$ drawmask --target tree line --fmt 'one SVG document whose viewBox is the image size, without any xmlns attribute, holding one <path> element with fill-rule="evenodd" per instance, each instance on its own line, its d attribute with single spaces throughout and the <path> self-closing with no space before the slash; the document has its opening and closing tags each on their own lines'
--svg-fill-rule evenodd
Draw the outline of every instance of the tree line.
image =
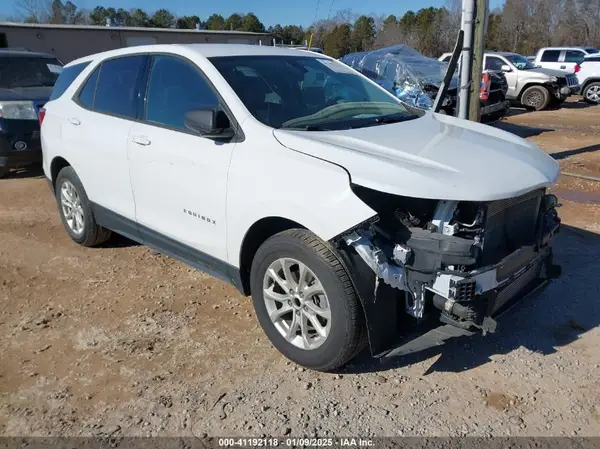
<svg viewBox="0 0 600 449">
<path fill-rule="evenodd" d="M 461 0 L 447 0 L 446 6 L 441 8 L 429 7 L 399 15 L 377 16 L 359 15 L 350 10 L 341 10 L 328 19 L 317 21 L 308 27 L 278 24 L 267 28 L 254 13 L 234 13 L 227 17 L 215 13 L 203 19 L 196 15 L 178 16 L 167 9 L 159 9 L 151 13 L 139 8 L 128 10 L 120 8 L 98 6 L 90 10 L 80 9 L 70 0 L 16 0 L 16 7 L 22 21 L 40 23 L 106 25 L 108 18 L 116 26 L 151 27 L 188 29 L 229 30 L 268 33 L 278 43 L 297 45 L 312 40 L 312 45 L 323 49 L 326 54 L 336 58 L 350 52 L 369 50 L 404 43 L 428 56 L 438 56 L 442 53 L 452 50 L 460 24 Z M 503 6 L 492 11 L 489 17 L 486 44 L 488 49 L 510 51 L 528 55 L 545 46 L 566 45 L 590 45 L 600 47 L 600 0 L 507 0 Z"/>
</svg>

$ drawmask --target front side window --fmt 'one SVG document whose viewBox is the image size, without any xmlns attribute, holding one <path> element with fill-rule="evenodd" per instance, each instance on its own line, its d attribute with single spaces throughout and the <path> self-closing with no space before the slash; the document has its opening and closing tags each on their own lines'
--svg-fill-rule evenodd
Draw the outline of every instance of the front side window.
<svg viewBox="0 0 600 449">
<path fill-rule="evenodd" d="M 545 50 L 543 54 L 542 55 L 541 61 L 544 62 L 558 62 L 559 60 L 561 51 L 559 50 Z"/>
<path fill-rule="evenodd" d="M 565 58 L 565 62 L 573 63 L 580 63 L 584 60 L 585 56 L 586 55 L 582 52 L 577 50 L 567 50 L 566 53 Z"/>
<path fill-rule="evenodd" d="M 9 56 L 0 57 L 0 88 L 10 89 L 17 88 L 44 87 L 53 87 L 61 73 L 63 64 L 55 58 L 51 58 L 30 56 Z M 62 79 L 66 80 L 67 76 Z"/>
<path fill-rule="evenodd" d="M 343 63 L 325 58 L 300 56 L 230 56 L 209 58 L 212 63 L 230 85 L 253 116 L 263 123 L 274 128 L 289 128 L 319 131 L 323 130 L 357 128 L 413 119 L 421 116 L 424 112 L 411 108 L 353 71 Z"/>
<path fill-rule="evenodd" d="M 530 61 L 526 58 L 518 54 L 509 54 L 504 56 L 505 58 L 519 70 L 527 70 L 534 69 L 535 65 Z"/>
<path fill-rule="evenodd" d="M 502 59 L 495 57 L 487 56 L 489 57 L 486 57 L 485 65 L 485 69 L 487 70 L 498 71 L 502 71 L 502 66 L 506 64 L 505 63 Z"/>
<path fill-rule="evenodd" d="M 186 130 L 184 122 L 185 113 L 193 109 L 206 108 L 219 108 L 219 99 L 208 83 L 196 68 L 186 61 L 176 57 L 163 55 L 154 57 L 149 79 L 146 101 L 146 108 L 145 119 L 149 122 L 172 128 Z"/>
<path fill-rule="evenodd" d="M 146 57 L 142 55 L 133 55 L 108 60 L 102 63 L 100 70 L 94 98 L 94 105 L 93 109 L 97 111 L 128 118 L 135 118 L 136 114 L 136 102 L 134 98 L 138 79 L 144 65 Z"/>
</svg>

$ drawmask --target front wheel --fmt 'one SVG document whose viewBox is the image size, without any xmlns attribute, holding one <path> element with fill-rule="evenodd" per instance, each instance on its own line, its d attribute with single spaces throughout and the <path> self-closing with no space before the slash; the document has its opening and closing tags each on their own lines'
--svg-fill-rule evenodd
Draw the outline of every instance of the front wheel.
<svg viewBox="0 0 600 449">
<path fill-rule="evenodd" d="M 294 229 L 277 234 L 266 241 L 258 250 L 251 267 L 251 289 L 254 306 L 259 322 L 272 344 L 287 358 L 302 366 L 321 371 L 331 371 L 345 365 L 365 347 L 363 312 L 349 274 L 340 259 L 328 245 L 307 230 Z"/>
<path fill-rule="evenodd" d="M 539 111 L 547 108 L 551 100 L 550 93 L 546 87 L 540 86 L 532 86 L 525 90 L 521 98 L 522 105 L 528 108 L 533 109 Z"/>
<path fill-rule="evenodd" d="M 584 89 L 583 96 L 585 101 L 591 104 L 596 104 L 596 105 L 600 104 L 600 82 L 595 82 L 590 84 Z"/>
</svg>

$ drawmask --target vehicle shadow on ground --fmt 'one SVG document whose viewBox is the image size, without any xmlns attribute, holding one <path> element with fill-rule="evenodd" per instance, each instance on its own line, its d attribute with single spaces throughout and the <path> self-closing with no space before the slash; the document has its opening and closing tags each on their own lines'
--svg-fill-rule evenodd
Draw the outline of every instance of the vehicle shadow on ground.
<svg viewBox="0 0 600 449">
<path fill-rule="evenodd" d="M 577 149 L 567 150 L 560 152 L 552 153 L 551 155 L 554 159 L 559 160 L 567 158 L 571 156 L 580 154 L 593 152 L 600 151 L 600 144 L 596 144 Z"/>
<path fill-rule="evenodd" d="M 43 169 L 41 165 L 33 165 L 29 166 L 16 169 L 12 169 L 5 177 L 4 179 L 11 179 L 34 178 L 43 178 L 44 174 Z"/>
<path fill-rule="evenodd" d="M 95 247 L 100 249 L 115 248 L 127 248 L 137 246 L 141 244 L 124 236 L 113 232 L 109 240 Z"/>
<path fill-rule="evenodd" d="M 407 356 L 380 361 L 371 358 L 367 350 L 359 356 L 347 371 L 357 373 L 389 371 L 440 356 L 426 371 L 424 375 L 434 372 L 463 372 L 491 362 L 491 356 L 507 354 L 522 347 L 542 355 L 554 354 L 557 347 L 565 346 L 579 339 L 581 335 L 600 325 L 600 278 L 598 274 L 600 267 L 600 235 L 564 225 L 553 246 L 557 263 L 562 266 L 562 276 L 548 285 L 546 289 L 528 298 L 511 309 L 498 320 L 498 332 L 484 337 L 478 334 L 472 337 L 464 337 L 450 340 L 444 345 Z"/>
<path fill-rule="evenodd" d="M 505 122 L 497 122 L 494 126 L 505 131 L 512 133 L 522 138 L 527 138 L 540 135 L 547 132 L 554 132 L 554 129 L 547 128 L 531 127 L 518 124 L 511 123 Z"/>
</svg>

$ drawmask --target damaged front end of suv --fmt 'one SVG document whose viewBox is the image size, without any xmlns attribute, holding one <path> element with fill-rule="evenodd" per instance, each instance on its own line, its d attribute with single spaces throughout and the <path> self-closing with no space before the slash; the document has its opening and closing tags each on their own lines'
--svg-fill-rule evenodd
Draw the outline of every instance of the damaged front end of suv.
<svg viewBox="0 0 600 449">
<path fill-rule="evenodd" d="M 560 267 L 554 264 L 550 242 L 560 227 L 557 198 L 541 187 L 517 197 L 488 202 L 434 200 L 403 197 L 353 185 L 351 190 L 377 213 L 375 217 L 335 237 L 332 242 L 339 250 L 354 276 L 354 281 L 364 308 L 371 352 L 376 357 L 407 354 L 442 344 L 447 338 L 483 332 L 495 333 L 497 316 L 524 297 L 535 291 L 560 274 Z"/>
</svg>

